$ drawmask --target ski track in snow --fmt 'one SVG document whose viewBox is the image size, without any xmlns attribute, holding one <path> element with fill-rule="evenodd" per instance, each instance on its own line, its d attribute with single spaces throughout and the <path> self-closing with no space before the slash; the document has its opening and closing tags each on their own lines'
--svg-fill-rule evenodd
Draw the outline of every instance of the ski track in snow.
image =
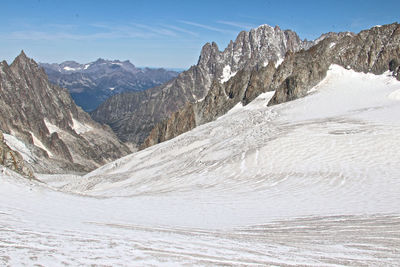
<svg viewBox="0 0 400 267">
<path fill-rule="evenodd" d="M 287 266 L 296 265 L 319 266 L 396 266 L 400 261 L 400 103 L 398 96 L 400 84 L 387 74 L 378 76 L 359 73 L 332 65 L 326 78 L 304 98 L 272 107 L 266 106 L 273 93 L 265 93 L 245 107 L 239 105 L 216 121 L 201 126 L 174 139 L 120 159 L 84 176 L 40 176 L 49 186 L 27 181 L 8 171 L 0 176 L 0 265 L 92 265 L 119 266 L 234 265 L 259 266 L 272 265 Z"/>
</svg>

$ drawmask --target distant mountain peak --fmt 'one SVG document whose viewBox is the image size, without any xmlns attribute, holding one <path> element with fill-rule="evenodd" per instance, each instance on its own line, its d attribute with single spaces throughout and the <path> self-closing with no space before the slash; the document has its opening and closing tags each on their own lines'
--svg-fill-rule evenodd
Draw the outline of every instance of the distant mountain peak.
<svg viewBox="0 0 400 267">
<path fill-rule="evenodd" d="M 82 64 L 72 61 L 65 61 L 60 64 L 52 64 L 40 63 L 45 70 L 49 77 L 50 81 L 63 87 L 68 88 L 75 102 L 86 111 L 92 111 L 109 97 L 116 94 L 128 91 L 141 91 L 161 84 L 177 76 L 178 72 L 162 69 L 144 69 L 135 67 L 129 60 L 122 61 L 120 60 L 110 60 L 99 58 L 91 63 Z"/>
</svg>

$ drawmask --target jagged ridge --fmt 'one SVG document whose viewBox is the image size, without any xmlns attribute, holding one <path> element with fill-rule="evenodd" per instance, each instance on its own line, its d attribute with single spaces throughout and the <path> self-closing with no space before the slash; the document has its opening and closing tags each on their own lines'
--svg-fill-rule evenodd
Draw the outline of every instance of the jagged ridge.
<svg viewBox="0 0 400 267">
<path fill-rule="evenodd" d="M 267 91 L 277 91 L 268 105 L 271 105 L 293 100 L 306 95 L 308 90 L 321 81 L 326 75 L 328 69 L 331 64 L 337 64 L 347 68 L 351 68 L 359 72 L 379 74 L 389 70 L 400 80 L 400 27 L 398 23 L 378 27 L 374 27 L 356 34 L 350 33 L 331 33 L 323 35 L 316 41 L 316 45 L 307 50 L 301 50 L 296 53 L 288 51 L 282 64 L 276 69 L 272 63 L 265 67 L 243 70 L 225 84 L 214 83 L 203 102 L 188 105 L 154 127 L 142 146 L 144 148 L 168 140 L 197 126 L 213 120 L 224 114 L 238 103 L 247 104 L 260 94 Z"/>
<path fill-rule="evenodd" d="M 66 89 L 50 84 L 44 70 L 40 67 L 22 51 L 10 66 L 4 60 L 0 65 L 0 130 L 17 138 L 30 152 L 22 155 L 31 164 L 36 172 L 89 171 L 107 162 L 118 158 L 129 153 L 129 149 L 119 141 L 110 129 L 95 122 L 80 108 L 76 106 Z"/>
<path fill-rule="evenodd" d="M 137 144 L 142 144 L 156 124 L 160 122 L 176 111 L 182 108 L 189 103 L 194 103 L 204 99 L 214 82 L 222 83 L 241 70 L 264 66 L 271 62 L 276 62 L 285 55 L 287 51 L 296 51 L 309 47 L 314 43 L 301 40 L 296 33 L 289 30 L 283 31 L 278 27 L 264 25 L 248 32 L 242 31 L 234 42 L 230 42 L 227 48 L 221 52 L 215 43 L 207 43 L 202 49 L 197 65 L 182 73 L 175 79 L 170 81 L 163 85 L 138 93 L 127 93 L 111 97 L 92 113 L 92 117 L 99 122 L 109 124 L 119 137 L 124 141 L 130 141 Z"/>
<path fill-rule="evenodd" d="M 177 76 L 178 72 L 166 70 L 161 68 L 137 68 L 130 61 L 109 60 L 99 59 L 94 62 L 82 64 L 72 61 L 67 61 L 60 64 L 55 64 L 40 63 L 40 66 L 44 68 L 51 82 L 69 90 L 74 101 L 86 111 L 92 111 L 96 108 L 109 97 L 115 94 L 130 91 L 141 91 L 161 84 Z"/>
</svg>

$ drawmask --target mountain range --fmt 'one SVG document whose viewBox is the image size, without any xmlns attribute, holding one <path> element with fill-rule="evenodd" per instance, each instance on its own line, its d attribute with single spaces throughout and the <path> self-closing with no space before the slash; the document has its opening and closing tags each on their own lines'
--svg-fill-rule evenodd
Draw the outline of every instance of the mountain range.
<svg viewBox="0 0 400 267">
<path fill-rule="evenodd" d="M 129 153 L 130 149 L 125 145 L 121 143 L 108 126 L 102 125 L 92 120 L 88 114 L 75 104 L 67 90 L 49 82 L 46 73 L 35 61 L 27 57 L 23 51 L 9 66 L 6 61 L 0 62 L 0 130 L 3 134 L 5 142 L 10 148 L 19 152 L 25 161 L 37 173 L 72 172 L 86 172 Z"/>
<path fill-rule="evenodd" d="M 108 99 L 89 115 L 74 103 L 68 91 L 50 82 L 43 68 L 22 52 L 10 66 L 4 61 L 0 63 L 1 100 L 0 111 L 0 129 L 3 133 L 6 144 L 10 149 L 20 153 L 27 164 L 36 172 L 88 171 L 127 154 L 137 147 L 144 148 L 168 140 L 197 126 L 214 120 L 223 115 L 237 105 L 246 105 L 262 93 L 270 91 L 275 92 L 268 105 L 273 105 L 293 100 L 308 94 L 308 90 L 324 78 L 330 65 L 334 64 L 361 72 L 379 74 L 388 71 L 399 80 L 400 34 L 399 24 L 394 23 L 389 25 L 377 26 L 356 34 L 350 32 L 325 34 L 313 41 L 302 40 L 292 31 L 263 25 L 248 32 L 243 31 L 224 51 L 220 51 L 215 43 L 208 43 L 203 47 L 197 64 L 164 84 L 144 91 L 116 94 Z M 80 84 L 81 80 L 75 81 L 73 77 L 84 77 L 88 72 L 95 77 L 118 77 L 119 71 L 141 74 L 146 73 L 127 62 L 100 60 L 92 64 L 81 65 L 75 62 L 67 62 L 60 65 L 45 65 L 49 72 L 66 75 L 72 79 L 69 84 Z M 103 87 L 110 86 L 106 83 L 101 83 Z"/>
<path fill-rule="evenodd" d="M 0 62 L 0 204 L 0 266 L 50 266 L 54 265 L 91 266 L 152 266 L 156 265 L 215 266 L 348 266 L 396 266 L 400 261 L 400 30 L 398 22 L 357 32 L 328 33 L 313 41 L 301 40 L 294 32 L 264 25 L 242 33 L 221 52 L 214 42 L 204 45 L 197 64 L 166 83 L 143 91 L 117 94 L 109 98 L 89 115 L 74 102 L 68 90 L 50 82 L 44 69 L 22 51 L 11 64 Z M 82 71 L 86 65 L 67 63 L 58 72 Z"/>
<path fill-rule="evenodd" d="M 356 34 L 350 32 L 325 34 L 315 41 L 312 47 L 294 53 L 289 50 L 280 65 L 270 64 L 256 68 L 239 71 L 234 77 L 225 83 L 215 82 L 203 101 L 188 104 L 154 127 L 141 147 L 147 147 L 172 138 L 195 127 L 213 120 L 226 113 L 237 104 L 246 105 L 261 93 L 272 91 L 276 92 L 268 104 L 273 105 L 293 100 L 308 94 L 308 90 L 320 82 L 326 75 L 328 69 L 331 64 L 336 64 L 359 72 L 379 74 L 389 71 L 400 80 L 399 58 L 400 54 L 400 27 L 398 23 L 393 24 L 374 27 Z"/>
<path fill-rule="evenodd" d="M 271 27 L 267 25 L 263 25 L 248 32 L 244 31 L 239 34 L 235 41 L 231 41 L 226 49 L 221 52 L 216 43 L 207 43 L 203 47 L 197 64 L 186 71 L 179 74 L 177 78 L 171 80 L 160 86 L 144 91 L 119 94 L 108 99 L 91 113 L 93 120 L 110 125 L 120 139 L 125 142 L 132 142 L 140 147 L 156 125 L 186 105 L 192 103 L 201 102 L 207 95 L 213 84 L 226 82 L 238 72 L 255 68 L 260 68 L 269 64 L 277 65 L 281 62 L 288 51 L 294 52 L 311 47 L 314 43 L 305 40 L 301 40 L 295 32 L 288 30 L 282 30 L 278 27 Z"/>
<path fill-rule="evenodd" d="M 100 59 L 86 64 L 80 64 L 74 61 L 67 61 L 57 64 L 40 63 L 39 65 L 43 67 L 51 82 L 69 90 L 70 93 L 76 104 L 80 106 L 87 112 L 94 110 L 96 108 L 109 97 L 113 95 L 125 92 L 142 91 L 161 84 L 177 76 L 178 72 L 161 68 L 138 68 L 129 61 L 109 60 Z"/>
<path fill-rule="evenodd" d="M 208 43 L 203 47 L 197 64 L 174 79 L 160 86 L 141 92 L 119 94 L 111 97 L 91 113 L 93 119 L 99 122 L 108 124 L 123 142 L 131 142 L 142 148 L 167 140 L 204 123 L 214 120 L 239 103 L 246 105 L 261 93 L 268 91 L 277 91 L 269 104 L 276 104 L 295 99 L 306 95 L 307 90 L 323 79 L 330 64 L 336 64 L 359 71 L 370 72 L 377 74 L 390 70 L 398 78 L 399 26 L 396 22 L 389 25 L 377 26 L 356 34 L 349 32 L 325 34 L 313 41 L 301 40 L 295 32 L 263 25 L 248 32 L 244 31 L 240 33 L 234 42 L 230 42 L 227 48 L 221 51 L 215 43 Z"/>
</svg>

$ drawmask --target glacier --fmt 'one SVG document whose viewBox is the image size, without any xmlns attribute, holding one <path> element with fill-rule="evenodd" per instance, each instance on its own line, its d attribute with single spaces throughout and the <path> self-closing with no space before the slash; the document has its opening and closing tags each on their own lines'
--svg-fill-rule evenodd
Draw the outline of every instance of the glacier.
<svg viewBox="0 0 400 267">
<path fill-rule="evenodd" d="M 266 106 L 274 92 L 264 93 L 246 106 L 239 105 L 217 120 L 200 126 L 173 139 L 119 159 L 83 176 L 73 175 L 37 175 L 44 183 L 29 181 L 4 168 L 0 172 L 0 265 L 109 265 L 116 266 L 145 265 L 169 266 L 176 265 L 303 265 L 311 266 L 364 265 L 396 265 L 400 260 L 400 114 L 400 83 L 388 73 L 378 75 L 359 73 L 332 64 L 325 79 L 309 91 L 306 97 L 275 106 Z"/>
</svg>

